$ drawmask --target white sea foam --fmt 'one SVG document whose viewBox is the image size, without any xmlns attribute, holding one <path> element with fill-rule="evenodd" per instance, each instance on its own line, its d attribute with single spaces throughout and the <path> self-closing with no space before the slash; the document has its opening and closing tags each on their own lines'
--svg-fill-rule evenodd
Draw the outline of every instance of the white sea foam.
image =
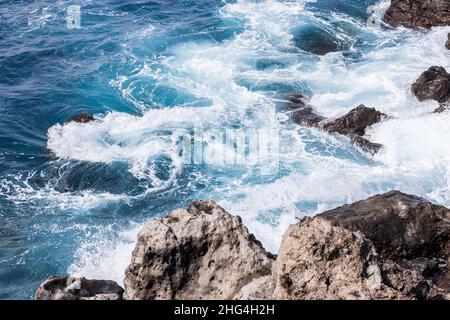
<svg viewBox="0 0 450 320">
<path fill-rule="evenodd" d="M 305 60 L 293 47 L 292 29 L 302 24 L 305 18 L 328 23 L 313 13 L 305 11 L 304 1 L 239 1 L 224 6 L 221 11 L 223 19 L 241 19 L 245 26 L 243 32 L 219 44 L 210 42 L 180 44 L 172 48 L 167 56 L 159 60 L 164 69 L 145 67 L 136 74 L 143 79 L 148 78 L 211 101 L 211 107 L 180 107 L 156 111 L 141 103 L 144 116 L 137 117 L 115 112 L 108 115 L 97 122 L 52 127 L 49 131 L 49 147 L 58 157 L 100 162 L 127 161 L 134 174 L 140 177 L 149 177 L 149 158 L 166 153 L 174 162 L 174 173 L 181 168 L 171 136 L 155 135 L 160 129 L 181 126 L 194 122 L 217 125 L 239 120 L 245 126 L 263 127 L 268 126 L 283 129 L 282 144 L 286 147 L 281 157 L 282 166 L 288 173 L 268 181 L 259 178 L 252 170 L 238 179 L 230 179 L 227 186 L 218 188 L 210 195 L 232 213 L 241 215 L 244 221 L 269 250 L 276 252 L 283 232 L 299 216 L 312 215 L 340 204 L 355 201 L 393 188 L 426 197 L 439 203 L 450 205 L 450 148 L 448 142 L 450 113 L 430 114 L 436 106 L 435 102 L 419 103 L 411 93 L 409 88 L 419 74 L 435 63 L 450 69 L 450 53 L 443 47 L 450 28 L 436 28 L 428 32 L 405 30 L 376 30 L 341 14 L 335 14 L 335 19 L 348 23 L 354 28 L 375 38 L 372 51 L 363 54 L 360 62 L 351 62 L 339 52 Z M 295 87 L 303 83 L 314 93 L 311 102 L 321 114 L 331 117 L 340 116 L 361 103 L 375 107 L 393 117 L 367 131 L 370 139 L 385 146 L 376 157 L 360 155 L 347 138 L 334 136 L 314 130 L 298 129 L 278 120 L 274 102 L 269 94 L 250 90 L 243 82 L 258 85 L 262 83 L 284 83 Z M 134 227 L 128 234 L 98 245 L 85 243 L 78 251 L 76 260 L 69 270 L 80 275 L 121 280 L 136 231 Z M 258 58 L 288 61 L 286 66 L 275 69 L 257 70 L 254 66 Z M 125 97 L 140 100 L 130 94 L 131 86 L 123 84 L 133 76 L 121 76 L 115 80 Z M 307 211 L 301 206 L 305 202 L 313 202 L 317 206 Z M 309 147 L 315 143 L 321 145 L 321 152 Z M 346 33 L 341 30 L 336 36 L 345 40 Z M 339 154 L 346 151 L 349 156 Z"/>
<path fill-rule="evenodd" d="M 130 264 L 132 251 L 134 248 L 136 239 L 140 226 L 136 226 L 124 231 L 117 231 L 111 226 L 95 234 L 94 237 L 88 237 L 77 250 L 75 253 L 75 262 L 68 268 L 68 273 L 74 276 L 80 276 L 92 279 L 98 279 L 113 280 L 121 284 L 123 280 L 126 268 Z M 111 238 L 112 234 L 116 234 L 115 238 Z"/>
</svg>

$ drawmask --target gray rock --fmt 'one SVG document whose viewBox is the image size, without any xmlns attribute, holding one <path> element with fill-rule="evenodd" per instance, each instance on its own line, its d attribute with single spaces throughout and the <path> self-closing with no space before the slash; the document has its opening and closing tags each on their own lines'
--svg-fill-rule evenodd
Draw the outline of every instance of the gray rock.
<svg viewBox="0 0 450 320">
<path fill-rule="evenodd" d="M 318 216 L 331 221 L 336 225 L 355 231 L 360 231 L 373 242 L 379 253 L 386 257 L 396 261 L 406 258 L 431 257 L 447 259 L 449 254 L 450 246 L 450 210 L 442 206 L 435 205 L 421 198 L 405 194 L 398 191 L 390 191 L 390 192 L 372 197 L 368 199 L 327 211 Z"/>
<path fill-rule="evenodd" d="M 117 284 L 116 282 L 108 280 L 89 280 L 84 278 L 66 277 L 58 277 L 54 276 L 49 278 L 39 286 L 36 292 L 35 297 L 36 300 L 121 300 L 124 289 Z"/>
<path fill-rule="evenodd" d="M 406 295 L 421 299 L 447 298 L 450 291 L 450 281 L 448 273 L 448 267 L 450 255 L 450 210 L 442 206 L 435 205 L 421 198 L 405 194 L 398 191 L 393 191 L 348 205 L 346 205 L 323 213 L 318 216 L 331 221 L 334 225 L 342 227 L 352 231 L 360 231 L 373 243 L 381 257 L 385 260 L 385 277 L 392 287 L 397 290 L 402 290 Z M 410 280 L 405 279 L 415 279 L 415 283 Z"/>
<path fill-rule="evenodd" d="M 391 0 L 391 4 L 386 13 L 384 18 L 387 23 L 395 27 L 402 26 L 410 28 L 430 28 L 436 26 L 445 26 L 450 25 L 450 1 L 446 0 Z"/>
<path fill-rule="evenodd" d="M 289 227 L 284 235 L 276 258 L 266 251 L 242 223 L 240 218 L 229 214 L 212 201 L 194 202 L 185 209 L 176 210 L 164 218 L 150 221 L 140 232 L 131 263 L 126 271 L 124 298 L 129 299 L 377 299 L 450 299 L 450 276 L 448 272 L 450 240 L 450 210 L 442 206 L 435 205 L 421 198 L 404 194 L 398 191 L 393 191 L 325 212 L 313 218 L 305 218 Z M 112 281 L 62 277 L 50 277 L 36 291 L 36 299 L 54 299 L 117 300 L 122 298 L 123 289 Z"/>
<path fill-rule="evenodd" d="M 139 233 L 137 243 L 132 255 L 132 261 L 126 271 L 126 276 L 124 281 L 125 289 L 125 298 L 130 299 L 232 299 L 242 287 L 256 279 L 270 274 L 273 258 L 254 237 L 242 223 L 240 218 L 229 214 L 212 201 L 201 201 L 190 204 L 187 209 L 174 211 L 164 218 L 150 221 Z"/>
<path fill-rule="evenodd" d="M 445 45 L 445 46 L 449 51 L 450 49 L 450 32 L 448 35 L 448 39 Z"/>
<path fill-rule="evenodd" d="M 352 232 L 343 228 L 334 226 L 328 221 L 318 218 L 306 218 L 300 222 L 290 226 L 284 235 L 273 271 L 276 285 L 273 296 L 276 299 L 320 299 L 399 299 L 404 298 L 401 294 L 385 285 L 382 280 L 381 269 L 381 264 L 372 243 L 359 232 Z"/>
<path fill-rule="evenodd" d="M 421 75 L 412 86 L 412 91 L 415 95 L 420 101 L 430 100 L 434 100 L 443 103 L 447 103 L 450 98 L 450 74 L 442 67 L 433 66 L 426 71 L 421 74 Z"/>
</svg>

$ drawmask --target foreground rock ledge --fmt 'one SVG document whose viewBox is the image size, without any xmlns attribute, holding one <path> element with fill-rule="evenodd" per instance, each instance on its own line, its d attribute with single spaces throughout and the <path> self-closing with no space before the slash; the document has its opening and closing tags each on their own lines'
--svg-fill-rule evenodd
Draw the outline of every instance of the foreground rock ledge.
<svg viewBox="0 0 450 320">
<path fill-rule="evenodd" d="M 193 202 L 187 209 L 174 211 L 165 218 L 150 221 L 139 233 L 137 244 L 132 256 L 132 261 L 126 272 L 124 283 L 125 287 L 125 298 L 130 299 L 232 299 L 243 286 L 256 279 L 270 274 L 273 256 L 267 252 L 243 224 L 239 217 L 231 215 L 212 201 Z"/>
<path fill-rule="evenodd" d="M 242 223 L 240 218 L 231 215 L 212 201 L 194 202 L 185 209 L 174 211 L 164 218 L 150 221 L 141 231 L 125 278 L 125 299 L 402 299 L 450 299 L 450 282 L 448 271 L 450 244 L 450 210 L 442 206 L 434 205 L 423 199 L 396 191 L 393 191 L 325 212 L 313 218 L 305 218 L 289 227 L 284 235 L 276 258 L 266 251 Z M 51 278 L 39 286 L 35 299 L 120 299 L 122 295 L 121 288 L 113 282 L 81 279 L 75 286 L 73 278 Z"/>
</svg>

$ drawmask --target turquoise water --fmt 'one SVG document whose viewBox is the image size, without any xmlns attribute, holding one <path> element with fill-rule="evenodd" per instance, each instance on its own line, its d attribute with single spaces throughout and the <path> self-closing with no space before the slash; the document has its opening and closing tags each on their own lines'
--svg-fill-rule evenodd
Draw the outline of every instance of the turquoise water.
<svg viewBox="0 0 450 320">
<path fill-rule="evenodd" d="M 367 6 L 376 4 L 381 12 L 389 2 L 348 0 L 288 1 L 275 0 L 197 1 L 0 1 L 0 299 L 32 298 L 37 285 L 52 274 L 71 274 L 122 281 L 124 270 L 129 261 L 136 234 L 145 221 L 185 205 L 192 200 L 212 198 L 232 213 L 241 215 L 244 221 L 269 250 L 276 252 L 282 233 L 294 219 L 394 188 L 419 195 L 441 204 L 450 205 L 450 126 L 450 113 L 432 114 L 435 103 L 418 103 L 408 89 L 419 74 L 433 64 L 450 68 L 450 53 L 443 47 L 450 28 L 436 28 L 429 32 L 367 27 Z M 187 165 L 181 160 L 176 132 L 199 124 L 211 128 L 275 129 L 279 133 L 280 147 L 278 171 L 264 175 L 265 163 L 254 165 Z M 383 150 L 374 157 L 355 148 L 348 139 L 295 125 L 282 110 L 288 96 L 299 92 L 306 94 L 319 113 L 328 117 L 338 117 L 362 102 L 390 115 L 390 119 L 368 130 L 369 139 L 384 144 Z M 68 29 L 66 23 L 68 5 L 80 6 L 81 29 Z M 97 121 L 86 124 L 64 124 L 67 119 L 82 112 L 94 114 Z M 325 55 L 318 55 L 323 48 L 333 51 Z M 209 141 L 208 148 L 223 148 Z"/>
</svg>

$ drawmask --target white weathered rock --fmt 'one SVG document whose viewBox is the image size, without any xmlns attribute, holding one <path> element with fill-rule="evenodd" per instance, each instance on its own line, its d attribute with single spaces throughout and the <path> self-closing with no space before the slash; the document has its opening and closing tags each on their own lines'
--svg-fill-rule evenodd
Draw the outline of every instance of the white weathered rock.
<svg viewBox="0 0 450 320">
<path fill-rule="evenodd" d="M 126 271 L 126 276 L 124 281 L 125 289 L 125 298 L 130 299 L 232 299 L 241 288 L 255 279 L 270 274 L 273 258 L 261 245 L 242 223 L 239 217 L 230 215 L 213 201 L 201 201 L 192 203 L 187 209 L 174 211 L 164 218 L 150 221 L 139 233 L 137 244 L 133 252 L 132 261 Z"/>
</svg>

